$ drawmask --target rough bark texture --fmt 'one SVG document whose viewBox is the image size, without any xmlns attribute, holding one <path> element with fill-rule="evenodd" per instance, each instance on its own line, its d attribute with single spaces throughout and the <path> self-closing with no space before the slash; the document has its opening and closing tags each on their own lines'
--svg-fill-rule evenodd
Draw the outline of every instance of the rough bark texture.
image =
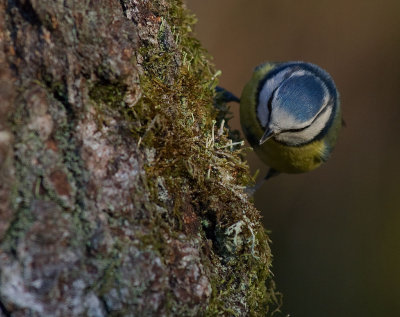
<svg viewBox="0 0 400 317">
<path fill-rule="evenodd" d="M 271 257 L 267 236 L 259 221 L 259 214 L 242 190 L 250 180 L 247 167 L 241 157 L 241 150 L 229 145 L 231 133 L 224 126 L 223 113 L 216 111 L 213 102 L 216 73 L 201 45 L 190 34 L 194 19 L 183 7 L 179 0 L 96 0 L 45 1 L 33 0 L 0 0 L 0 316 L 123 316 L 271 315 L 277 304 L 270 272 Z"/>
</svg>

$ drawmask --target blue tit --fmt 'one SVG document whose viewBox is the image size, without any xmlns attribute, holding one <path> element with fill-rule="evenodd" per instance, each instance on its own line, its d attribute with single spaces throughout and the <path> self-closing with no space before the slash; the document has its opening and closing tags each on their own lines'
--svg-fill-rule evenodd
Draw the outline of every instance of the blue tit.
<svg viewBox="0 0 400 317">
<path fill-rule="evenodd" d="M 240 100 L 240 119 L 242 128 L 247 139 L 261 160 L 269 166 L 270 170 L 265 179 L 280 173 L 300 173 L 313 170 L 328 160 L 337 140 L 342 123 L 339 96 L 332 78 L 327 72 L 314 64 L 303 62 L 284 62 L 280 63 L 265 63 L 256 68 L 250 80 L 244 88 Z"/>
</svg>

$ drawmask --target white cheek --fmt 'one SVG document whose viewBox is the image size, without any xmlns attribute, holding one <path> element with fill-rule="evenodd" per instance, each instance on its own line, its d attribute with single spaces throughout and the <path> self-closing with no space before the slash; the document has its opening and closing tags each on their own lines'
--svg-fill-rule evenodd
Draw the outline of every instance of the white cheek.
<svg viewBox="0 0 400 317">
<path fill-rule="evenodd" d="M 326 125 L 331 115 L 332 111 L 332 106 L 328 106 L 324 112 L 320 114 L 320 116 L 308 127 L 300 131 L 296 132 L 283 132 L 275 136 L 275 139 L 289 145 L 298 145 L 306 143 L 312 141 L 322 130 Z"/>
<path fill-rule="evenodd" d="M 271 78 L 266 81 L 261 90 L 259 94 L 258 104 L 257 109 L 257 116 L 262 126 L 266 127 L 268 123 L 269 115 L 268 103 L 275 89 L 282 83 L 285 78 L 286 74 L 291 71 L 287 69 L 276 74 Z"/>
<path fill-rule="evenodd" d="M 296 119 L 292 114 L 288 112 L 283 109 L 274 109 L 271 114 L 271 119 L 269 125 L 270 128 L 275 132 L 279 132 L 285 129 L 301 128 L 302 123 L 297 120 Z"/>
</svg>

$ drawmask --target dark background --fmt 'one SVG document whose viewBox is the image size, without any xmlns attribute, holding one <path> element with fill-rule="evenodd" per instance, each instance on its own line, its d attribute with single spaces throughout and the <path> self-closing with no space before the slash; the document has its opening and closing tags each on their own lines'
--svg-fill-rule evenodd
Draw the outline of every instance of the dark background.
<svg viewBox="0 0 400 317">
<path fill-rule="evenodd" d="M 400 316 L 400 171 L 399 164 L 400 142 L 400 109 L 399 105 L 400 83 L 400 0 L 389 1 L 343 0 L 338 1 L 240 0 L 187 0 L 188 7 L 197 15 L 199 22 L 195 30 L 198 37 L 211 54 L 218 69 L 222 70 L 219 84 L 240 96 L 241 90 L 250 77 L 254 67 L 265 61 L 303 60 L 318 64 L 332 75 L 340 92 L 343 112 L 347 127 L 343 129 L 337 146 L 329 162 L 313 172 L 299 175 L 282 175 L 267 182 L 255 196 L 255 203 L 263 214 L 265 227 L 271 231 L 274 258 L 273 269 L 279 290 L 284 293 L 284 311 L 296 317 L 325 316 Z M 248 158 L 253 171 L 259 169 L 262 176 L 267 169 L 252 152 Z M 239 119 L 232 120 L 233 127 L 240 128 Z M 231 105 L 238 119 L 237 106 Z"/>
</svg>

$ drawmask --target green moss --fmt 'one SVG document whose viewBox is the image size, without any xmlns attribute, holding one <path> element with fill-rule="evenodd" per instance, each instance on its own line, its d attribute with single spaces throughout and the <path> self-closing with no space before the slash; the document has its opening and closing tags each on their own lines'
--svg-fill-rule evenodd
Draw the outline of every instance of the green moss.
<svg viewBox="0 0 400 317">
<path fill-rule="evenodd" d="M 96 82 L 89 92 L 89 96 L 95 103 L 97 105 L 105 104 L 110 107 L 114 108 L 123 107 L 125 106 L 124 99 L 125 94 L 127 89 L 126 85 L 121 82 Z"/>
<path fill-rule="evenodd" d="M 235 306 L 239 302 L 246 303 L 251 315 L 272 315 L 272 307 L 276 306 L 276 297 L 271 277 L 271 255 L 268 244 L 268 237 L 261 226 L 259 213 L 247 199 L 242 189 L 252 182 L 247 163 L 243 159 L 246 150 L 238 146 L 229 146 L 239 140 L 238 133 L 227 128 L 226 123 L 229 119 L 229 110 L 224 103 L 215 99 L 215 89 L 219 73 L 210 62 L 211 58 L 191 32 L 196 19 L 183 6 L 181 0 L 171 0 L 165 8 L 156 1 L 147 2 L 148 12 L 155 12 L 160 19 L 156 45 L 141 41 L 137 58 L 141 67 L 140 85 L 142 96 L 138 103 L 129 108 L 123 103 L 127 87 L 120 83 L 95 83 L 89 94 L 100 114 L 108 109 L 117 110 L 130 124 L 129 128 L 139 147 L 156 151 L 155 160 L 145 165 L 146 181 L 152 200 L 169 213 L 166 218 L 156 212 L 148 221 L 147 228 L 157 228 L 158 234 L 140 236 L 143 250 L 149 247 L 162 255 L 164 248 L 162 235 L 173 236 L 184 229 L 183 214 L 189 204 L 204 225 L 200 231 L 204 241 L 211 240 L 213 245 L 210 255 L 203 255 L 203 263 L 209 273 L 212 292 L 206 315 L 239 315 L 239 310 Z M 244 219 L 252 230 L 245 229 L 241 234 L 241 245 L 224 232 L 231 226 Z M 166 191 L 171 198 L 168 204 L 160 198 L 160 191 Z"/>
<path fill-rule="evenodd" d="M 219 125 L 229 112 L 219 103 L 219 111 L 213 106 L 214 90 L 217 83 L 216 78 L 219 73 L 209 62 L 210 58 L 200 44 L 192 35 L 192 25 L 196 19 L 182 8 L 180 1 L 172 1 L 172 5 L 161 26 L 159 40 L 164 40 L 166 24 L 170 25 L 176 40 L 177 50 L 163 51 L 164 45 L 160 48 L 147 46 L 139 49 L 144 61 L 142 65 L 144 73 L 141 77 L 141 86 L 143 90 L 143 96 L 136 108 L 137 119 L 142 120 L 143 125 L 137 132 L 144 146 L 154 147 L 157 152 L 157 163 L 146 167 L 146 172 L 150 179 L 154 179 L 160 176 L 164 177 L 168 191 L 174 199 L 174 213 L 178 221 L 185 201 L 182 195 L 182 187 L 191 192 L 191 203 L 199 215 L 211 214 L 212 228 L 218 228 L 222 231 L 243 217 L 244 212 L 252 223 L 258 221 L 258 212 L 233 195 L 231 186 L 246 186 L 251 180 L 246 163 L 242 161 L 241 151 L 232 151 L 228 144 L 234 141 L 226 129 L 222 135 L 218 134 Z M 220 274 L 211 275 L 212 294 L 206 315 L 237 314 L 233 308 L 227 305 L 227 299 L 240 295 L 250 306 L 251 315 L 265 315 L 273 299 L 274 291 L 267 282 L 271 277 L 270 269 L 271 257 L 266 236 L 261 226 L 256 231 L 257 245 L 257 253 L 265 255 L 261 258 L 255 258 L 252 249 L 245 245 L 242 250 L 226 258 L 229 263 L 221 264 L 219 255 L 224 257 L 224 237 L 213 240 L 216 245 L 215 254 L 207 265 L 214 266 L 226 265 L 234 277 L 222 283 Z M 175 54 L 182 52 L 182 62 L 174 78 L 167 76 L 176 65 Z M 225 175 L 232 175 L 234 180 L 227 181 Z M 234 210 L 238 213 L 226 214 L 226 210 Z"/>
</svg>

